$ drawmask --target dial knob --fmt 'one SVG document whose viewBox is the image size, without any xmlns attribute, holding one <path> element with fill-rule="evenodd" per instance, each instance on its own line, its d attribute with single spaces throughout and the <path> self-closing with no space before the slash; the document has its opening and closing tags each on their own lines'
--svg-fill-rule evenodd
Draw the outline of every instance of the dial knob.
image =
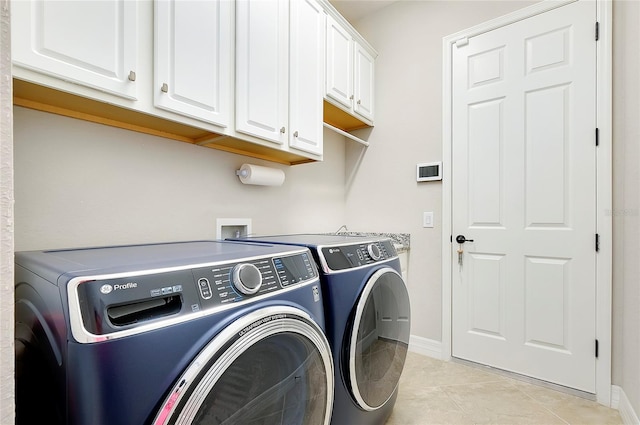
<svg viewBox="0 0 640 425">
<path fill-rule="evenodd" d="M 242 293 L 248 295 L 254 294 L 260 289 L 262 282 L 262 275 L 258 268 L 252 264 L 247 263 L 243 263 L 235 266 L 232 273 L 232 282 L 236 289 L 237 289 Z"/>
<path fill-rule="evenodd" d="M 367 246 L 367 250 L 372 259 L 375 261 L 382 259 L 382 254 L 379 248 L 376 244 L 370 244 Z"/>
</svg>

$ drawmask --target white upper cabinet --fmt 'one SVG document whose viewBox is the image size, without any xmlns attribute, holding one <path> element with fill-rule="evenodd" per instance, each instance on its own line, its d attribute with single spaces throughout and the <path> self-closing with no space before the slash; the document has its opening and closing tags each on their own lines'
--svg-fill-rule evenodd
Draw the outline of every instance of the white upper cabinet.
<svg viewBox="0 0 640 425">
<path fill-rule="evenodd" d="M 36 109 L 286 164 L 296 164 L 323 159 L 323 123 L 346 121 L 344 128 L 351 129 L 373 124 L 374 51 L 327 0 L 11 0 L 12 75 L 14 80 L 14 105 Z"/>
<path fill-rule="evenodd" d="M 236 131 L 318 155 L 322 155 L 322 107 L 324 71 L 324 37 L 325 15 L 321 6 L 314 0 L 237 0 L 236 5 Z"/>
<path fill-rule="evenodd" d="M 232 21 L 233 3 L 227 0 L 155 0 L 154 35 L 154 85 L 153 90 L 154 106 L 223 127 L 228 127 L 232 103 L 232 53 L 233 33 Z"/>
<path fill-rule="evenodd" d="M 236 0 L 236 131 L 260 138 L 279 144 L 285 144 L 288 136 L 288 71 L 289 67 L 288 52 L 288 2 L 276 0 Z"/>
<path fill-rule="evenodd" d="M 354 102 L 353 107 L 355 113 L 371 121 L 374 119 L 374 59 L 372 55 L 359 44 L 355 43 L 355 59 L 354 82 Z"/>
<path fill-rule="evenodd" d="M 136 1 L 118 0 L 70 1 L 49 1 L 21 0 L 12 2 L 12 57 L 14 65 L 130 99 L 136 99 L 138 95 L 136 80 L 138 53 L 137 21 L 138 5 Z"/>
<path fill-rule="evenodd" d="M 315 154 L 321 155 L 323 151 L 323 102 L 324 66 L 325 12 L 315 0 L 292 0 L 290 11 L 290 42 L 289 123 L 291 130 L 289 134 L 289 146 Z"/>
<path fill-rule="evenodd" d="M 327 32 L 326 79 L 326 96 L 336 101 L 347 108 L 352 109 L 353 91 L 353 48 L 354 44 L 350 33 L 332 17 L 328 15 L 327 20 Z"/>
<path fill-rule="evenodd" d="M 374 113 L 374 81 L 375 53 L 366 42 L 359 37 L 351 27 L 329 15 L 327 19 L 326 72 L 325 96 L 329 101 L 369 124 L 373 125 Z"/>
</svg>

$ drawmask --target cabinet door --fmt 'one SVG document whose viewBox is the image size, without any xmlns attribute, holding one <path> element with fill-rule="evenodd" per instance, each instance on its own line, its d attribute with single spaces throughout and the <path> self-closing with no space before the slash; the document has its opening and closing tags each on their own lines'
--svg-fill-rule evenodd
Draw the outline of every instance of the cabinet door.
<svg viewBox="0 0 640 425">
<path fill-rule="evenodd" d="M 353 92 L 353 43 L 351 35 L 337 22 L 331 16 L 327 16 L 326 39 L 326 95 L 341 104 L 350 109 L 352 108 Z"/>
<path fill-rule="evenodd" d="M 232 3 L 227 0 L 155 0 L 155 36 L 154 103 L 157 107 L 224 127 L 228 126 L 231 104 L 232 28 Z"/>
<path fill-rule="evenodd" d="M 324 41 L 325 27 L 325 13 L 316 0 L 298 0 L 290 2 L 290 82 L 289 123 L 291 130 L 289 136 L 289 146 L 316 154 L 322 154 L 323 128 Z"/>
<path fill-rule="evenodd" d="M 137 2 L 125 0 L 68 1 L 50 1 L 23 0 L 11 2 L 12 12 L 12 57 L 14 65 L 131 99 L 137 99 L 137 85 L 134 80 L 137 67 L 138 41 L 137 32 Z"/>
<path fill-rule="evenodd" d="M 271 0 L 237 0 L 236 5 L 236 131 L 251 135 L 277 143 L 282 144 L 287 140 L 289 128 L 287 128 L 288 116 L 288 5 L 287 1 Z"/>
<path fill-rule="evenodd" d="M 371 121 L 374 119 L 374 59 L 366 50 L 356 43 L 355 50 L 355 66 L 354 99 L 354 112 Z"/>
</svg>

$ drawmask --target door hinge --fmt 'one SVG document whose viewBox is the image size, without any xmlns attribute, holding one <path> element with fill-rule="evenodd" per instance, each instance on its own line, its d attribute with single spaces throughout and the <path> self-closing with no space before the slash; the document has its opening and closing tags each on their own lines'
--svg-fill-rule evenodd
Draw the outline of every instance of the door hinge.
<svg viewBox="0 0 640 425">
<path fill-rule="evenodd" d="M 596 128 L 595 131 L 595 145 L 598 146 L 599 146 L 599 128 Z"/>
<path fill-rule="evenodd" d="M 599 343 L 597 339 L 595 341 L 595 357 L 598 358 L 599 354 Z"/>
<path fill-rule="evenodd" d="M 595 25 L 595 40 L 598 41 L 599 39 L 599 22 L 596 22 Z"/>
<path fill-rule="evenodd" d="M 599 234 L 596 233 L 595 236 L 595 251 L 597 252 L 599 251 L 600 243 L 600 239 Z"/>
<path fill-rule="evenodd" d="M 465 46 L 469 43 L 469 41 L 468 37 L 464 37 L 455 41 L 455 43 L 457 48 Z"/>
</svg>

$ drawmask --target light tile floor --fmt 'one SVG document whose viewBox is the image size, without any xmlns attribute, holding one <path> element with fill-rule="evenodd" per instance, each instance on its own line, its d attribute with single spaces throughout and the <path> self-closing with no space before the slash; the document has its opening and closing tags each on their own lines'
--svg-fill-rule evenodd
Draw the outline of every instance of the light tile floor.
<svg viewBox="0 0 640 425">
<path fill-rule="evenodd" d="M 444 424 L 462 425 L 479 424 L 499 424 L 510 425 L 529 424 L 544 425 L 548 424 L 595 425 L 623 424 L 618 411 L 602 406 L 596 402 L 540 386 L 520 381 L 482 369 L 453 362 L 446 362 L 409 352 L 399 386 L 399 395 L 393 412 L 385 425 L 421 425 Z"/>
</svg>

